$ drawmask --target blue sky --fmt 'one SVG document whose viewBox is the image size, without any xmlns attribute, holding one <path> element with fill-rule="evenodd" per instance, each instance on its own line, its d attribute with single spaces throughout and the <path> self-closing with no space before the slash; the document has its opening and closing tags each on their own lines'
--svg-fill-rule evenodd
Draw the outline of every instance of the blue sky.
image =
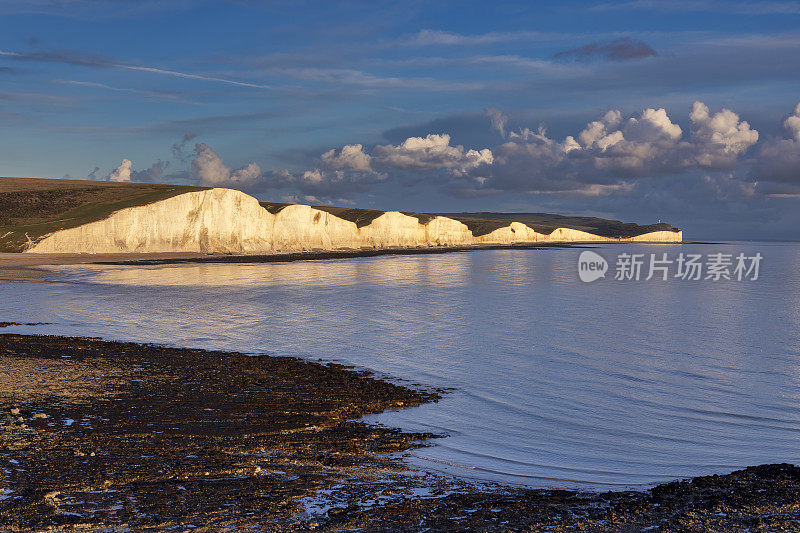
<svg viewBox="0 0 800 533">
<path fill-rule="evenodd" d="M 21 2 L 0 0 L 0 175 L 116 179 L 232 186 L 266 199 L 422 211 L 499 210 L 587 214 L 643 222 L 665 219 L 685 229 L 689 238 L 800 239 L 800 67 L 800 2 L 639 1 L 595 3 L 473 2 L 150 1 L 32 0 Z"/>
</svg>

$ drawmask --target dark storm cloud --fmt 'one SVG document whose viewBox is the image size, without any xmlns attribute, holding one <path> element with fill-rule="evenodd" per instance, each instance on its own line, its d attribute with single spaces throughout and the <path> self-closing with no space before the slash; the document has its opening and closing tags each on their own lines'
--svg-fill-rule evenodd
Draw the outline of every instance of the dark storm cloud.
<svg viewBox="0 0 800 533">
<path fill-rule="evenodd" d="M 602 42 L 594 42 L 575 48 L 559 52 L 554 55 L 554 58 L 564 60 L 589 61 L 596 60 L 619 61 L 642 58 L 657 55 L 656 51 L 643 41 L 632 39 L 628 37 Z"/>
</svg>

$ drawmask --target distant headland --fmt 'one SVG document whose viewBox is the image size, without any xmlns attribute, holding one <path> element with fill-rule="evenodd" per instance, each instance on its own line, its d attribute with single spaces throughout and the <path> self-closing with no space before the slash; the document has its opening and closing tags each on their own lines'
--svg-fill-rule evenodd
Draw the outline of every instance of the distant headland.
<svg viewBox="0 0 800 533">
<path fill-rule="evenodd" d="M 591 217 L 572 217 L 539 213 L 419 213 L 263 202 L 238 190 L 149 183 L 120 183 L 79 180 L 27 178 L 0 178 L 0 252 L 67 253 L 146 253 L 179 252 L 251 254 L 307 251 L 477 246 L 516 244 L 582 242 L 682 242 L 682 231 L 666 223 L 641 225 Z"/>
</svg>

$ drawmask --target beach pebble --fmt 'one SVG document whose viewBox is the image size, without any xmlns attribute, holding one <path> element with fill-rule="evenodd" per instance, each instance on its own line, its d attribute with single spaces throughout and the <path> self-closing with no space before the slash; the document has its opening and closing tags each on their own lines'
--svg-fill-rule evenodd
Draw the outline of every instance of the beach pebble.
<svg viewBox="0 0 800 533">
<path fill-rule="evenodd" d="M 44 413 L 35 413 L 32 418 L 35 419 L 47 419 L 48 417 L 49 416 Z"/>
<path fill-rule="evenodd" d="M 20 412 L 19 408 L 12 408 L 10 411 L 10 412 L 13 416 L 17 416 L 21 413 Z"/>
</svg>

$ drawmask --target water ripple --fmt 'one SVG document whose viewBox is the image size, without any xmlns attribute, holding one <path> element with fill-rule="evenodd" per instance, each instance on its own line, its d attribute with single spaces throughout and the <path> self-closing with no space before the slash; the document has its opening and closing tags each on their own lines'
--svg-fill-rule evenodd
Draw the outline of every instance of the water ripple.
<svg viewBox="0 0 800 533">
<path fill-rule="evenodd" d="M 342 361 L 410 382 L 455 389 L 439 403 L 370 417 L 371 421 L 449 435 L 409 455 L 412 464 L 467 476 L 526 485 L 611 487 L 636 486 L 768 462 L 800 462 L 800 276 L 800 244 L 732 243 L 724 249 L 765 256 L 762 277 L 758 282 L 657 281 L 580 283 L 574 270 L 579 250 L 513 250 L 256 265 L 213 264 L 146 267 L 64 267 L 65 276 L 54 284 L 2 285 L 3 321 L 53 323 L 35 328 L 36 332 L 79 335 Z M 641 246 L 641 253 L 678 253 L 678 247 Z M 718 246 L 693 246 L 691 253 L 715 253 Z M 610 258 L 620 249 L 612 244 L 597 250 Z M 33 331 L 19 326 L 6 331 Z"/>
</svg>

